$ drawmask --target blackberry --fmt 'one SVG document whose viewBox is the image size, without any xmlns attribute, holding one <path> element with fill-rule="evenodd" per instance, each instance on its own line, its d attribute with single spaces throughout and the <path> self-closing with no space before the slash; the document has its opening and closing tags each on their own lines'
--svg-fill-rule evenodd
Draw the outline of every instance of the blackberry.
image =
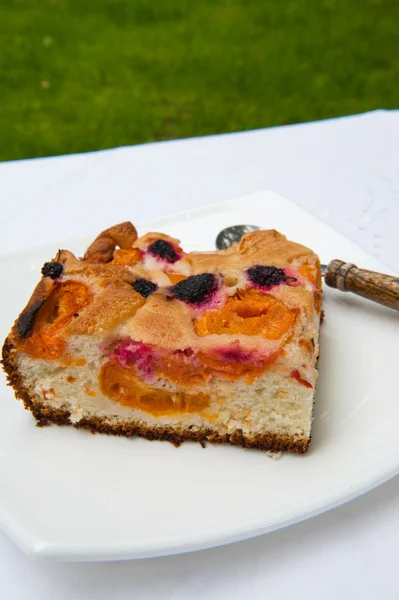
<svg viewBox="0 0 399 600">
<path fill-rule="evenodd" d="M 146 298 L 151 294 L 157 289 L 157 285 L 151 281 L 144 279 L 137 279 L 132 285 L 132 286 L 135 290 L 137 292 L 145 298 Z"/>
<path fill-rule="evenodd" d="M 287 281 L 287 277 L 283 269 L 272 266 L 257 265 L 250 268 L 247 271 L 249 277 L 252 282 L 262 287 L 270 288 L 273 286 Z"/>
<path fill-rule="evenodd" d="M 168 242 L 162 239 L 159 239 L 149 245 L 148 249 L 150 253 L 163 259 L 170 263 L 176 262 L 179 258 L 175 250 L 172 245 Z"/>
<path fill-rule="evenodd" d="M 61 263 L 57 262 L 46 262 L 43 266 L 41 270 L 42 275 L 46 277 L 49 277 L 53 279 L 60 277 L 63 271 L 63 266 Z"/>
<path fill-rule="evenodd" d="M 216 289 L 218 286 L 216 278 L 212 273 L 204 273 L 197 275 L 191 276 L 175 284 L 170 290 L 177 299 L 194 304 L 199 304 L 207 300 Z"/>
</svg>

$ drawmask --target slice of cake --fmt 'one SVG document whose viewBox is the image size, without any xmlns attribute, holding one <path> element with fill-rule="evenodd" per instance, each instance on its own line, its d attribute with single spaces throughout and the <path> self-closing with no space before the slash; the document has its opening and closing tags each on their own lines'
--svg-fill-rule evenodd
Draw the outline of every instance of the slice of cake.
<svg viewBox="0 0 399 600">
<path fill-rule="evenodd" d="M 160 233 L 150 233 L 138 238 L 134 226 L 124 222 L 101 233 L 88 249 L 83 259 L 77 259 L 70 251 L 60 250 L 54 260 L 43 265 L 42 277 L 26 307 L 16 321 L 3 347 L 3 365 L 16 395 L 33 414 L 40 426 L 52 423 L 85 428 L 97 432 L 172 441 L 176 445 L 185 440 L 223 442 L 271 451 L 306 452 L 310 441 L 313 403 L 316 382 L 321 299 L 321 279 L 319 259 L 310 249 L 289 241 L 275 230 L 251 232 L 226 251 L 184 253 L 177 240 Z"/>
</svg>

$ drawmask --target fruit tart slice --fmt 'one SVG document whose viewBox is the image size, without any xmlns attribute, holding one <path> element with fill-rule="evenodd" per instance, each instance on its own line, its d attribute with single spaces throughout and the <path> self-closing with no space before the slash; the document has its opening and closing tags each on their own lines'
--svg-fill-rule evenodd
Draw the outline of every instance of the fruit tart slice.
<svg viewBox="0 0 399 600">
<path fill-rule="evenodd" d="M 251 232 L 226 251 L 185 253 L 177 240 L 160 233 L 149 233 L 139 238 L 132 224 L 124 223 L 110 228 L 99 235 L 81 260 L 64 249 L 42 268 L 42 277 L 27 305 L 16 321 L 3 346 L 3 365 L 16 395 L 33 414 L 40 426 L 52 423 L 85 428 L 97 432 L 172 441 L 223 442 L 270 451 L 286 450 L 304 454 L 309 446 L 316 379 L 321 299 L 321 277 L 318 257 L 308 248 L 289 241 L 275 230 Z"/>
</svg>

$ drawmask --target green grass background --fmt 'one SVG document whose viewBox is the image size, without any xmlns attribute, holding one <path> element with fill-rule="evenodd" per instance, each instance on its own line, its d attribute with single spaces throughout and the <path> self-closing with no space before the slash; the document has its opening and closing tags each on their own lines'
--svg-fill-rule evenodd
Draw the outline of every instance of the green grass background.
<svg viewBox="0 0 399 600">
<path fill-rule="evenodd" d="M 398 44 L 399 0 L 35 0 L 0 0 L 0 160 L 79 152 L 129 144 L 257 128 L 327 118 L 381 108 L 399 107 L 399 61 Z"/>
</svg>

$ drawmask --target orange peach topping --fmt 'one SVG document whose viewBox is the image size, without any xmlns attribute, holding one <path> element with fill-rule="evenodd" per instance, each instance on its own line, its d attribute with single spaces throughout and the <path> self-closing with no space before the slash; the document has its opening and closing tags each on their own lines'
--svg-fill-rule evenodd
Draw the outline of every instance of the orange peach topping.
<svg viewBox="0 0 399 600">
<path fill-rule="evenodd" d="M 229 334 L 260 335 L 271 340 L 278 340 L 293 327 L 296 317 L 296 312 L 287 308 L 281 301 L 271 295 L 266 294 L 253 289 L 240 291 L 233 297 L 228 299 L 223 307 L 206 313 L 195 322 L 195 330 L 198 336 L 205 336 L 211 334 Z"/>
<path fill-rule="evenodd" d="M 173 285 L 185 279 L 187 279 L 187 276 L 181 274 L 175 273 L 168 273 L 168 276 L 170 280 Z"/>
<path fill-rule="evenodd" d="M 82 283 L 73 281 L 66 281 L 58 284 L 37 313 L 31 335 L 25 339 L 18 341 L 20 349 L 33 357 L 52 360 L 60 357 L 66 352 L 66 342 L 58 335 L 61 329 L 72 319 L 74 314 L 88 304 L 90 300 L 90 293 L 86 285 Z"/>
</svg>

